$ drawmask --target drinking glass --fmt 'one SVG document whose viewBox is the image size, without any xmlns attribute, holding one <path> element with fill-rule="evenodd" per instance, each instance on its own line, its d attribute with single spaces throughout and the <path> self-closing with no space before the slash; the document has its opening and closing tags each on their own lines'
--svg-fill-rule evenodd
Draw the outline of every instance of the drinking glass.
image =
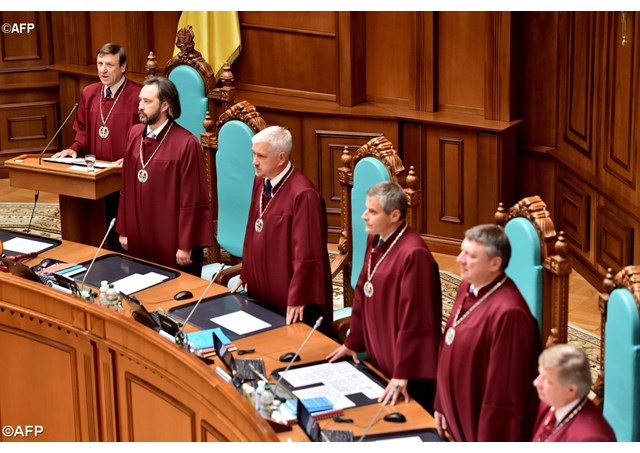
<svg viewBox="0 0 640 453">
<path fill-rule="evenodd" d="M 85 156 L 85 161 L 87 168 L 87 172 L 93 172 L 95 171 L 94 166 L 96 159 L 95 155 L 89 154 Z"/>
</svg>

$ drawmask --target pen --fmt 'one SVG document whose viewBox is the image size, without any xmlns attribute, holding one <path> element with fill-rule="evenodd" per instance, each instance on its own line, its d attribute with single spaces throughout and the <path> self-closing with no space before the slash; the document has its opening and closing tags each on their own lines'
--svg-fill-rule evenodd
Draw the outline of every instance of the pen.
<svg viewBox="0 0 640 453">
<path fill-rule="evenodd" d="M 58 271 L 56 273 L 60 274 L 64 274 L 63 275 L 83 267 L 84 266 L 77 264 L 79 265 L 72 266 Z"/>
</svg>

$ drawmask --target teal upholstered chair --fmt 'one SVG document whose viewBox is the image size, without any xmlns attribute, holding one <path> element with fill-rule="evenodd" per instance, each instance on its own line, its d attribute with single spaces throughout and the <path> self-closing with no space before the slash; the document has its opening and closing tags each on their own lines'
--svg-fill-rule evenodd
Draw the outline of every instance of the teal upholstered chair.
<svg viewBox="0 0 640 453">
<path fill-rule="evenodd" d="M 412 228 L 417 229 L 417 207 L 419 200 L 419 192 L 415 188 L 418 182 L 413 167 L 406 171 L 391 142 L 383 136 L 372 139 L 351 155 L 346 146 L 342 158 L 343 166 L 338 169 L 341 188 L 342 229 L 338 247 L 339 253 L 332 263 L 332 275 L 336 275 L 339 271 L 343 271 L 344 308 L 334 312 L 334 327 L 339 337 L 344 338 L 348 329 L 348 320 L 353 299 L 353 293 L 364 262 L 367 236 L 361 216 L 365 209 L 366 191 L 378 182 L 387 181 L 398 182 L 404 187 L 409 199 L 409 207 L 406 220 Z"/>
<path fill-rule="evenodd" d="M 562 234 L 557 235 L 545 203 L 537 195 L 523 199 L 506 212 L 501 202 L 495 216 L 498 224 L 504 227 L 512 248 L 511 258 L 506 273 L 515 283 L 525 299 L 538 323 L 544 345 L 566 343 L 568 326 L 568 289 L 571 264 L 567 254 L 567 247 Z"/>
<path fill-rule="evenodd" d="M 640 266 L 627 266 L 612 279 L 610 269 L 604 284 L 606 292 L 600 305 L 604 311 L 602 328 L 604 349 L 600 380 L 604 377 L 603 393 L 600 393 L 602 381 L 596 387 L 596 393 L 603 398 L 603 414 L 614 430 L 618 441 L 635 442 L 640 441 L 640 275 Z"/>
<path fill-rule="evenodd" d="M 238 265 L 241 259 L 255 173 L 253 165 L 252 138 L 256 133 L 265 128 L 266 124 L 252 104 L 242 101 L 232 106 L 221 115 L 216 124 L 216 135 L 214 139 L 217 204 L 217 212 L 215 224 L 216 245 L 211 256 L 215 257 L 211 263 L 203 267 L 202 277 L 209 280 L 223 262 L 221 249 L 227 252 L 226 264 L 236 265 L 216 278 L 220 283 L 229 284 L 229 279 L 239 272 Z"/>
</svg>

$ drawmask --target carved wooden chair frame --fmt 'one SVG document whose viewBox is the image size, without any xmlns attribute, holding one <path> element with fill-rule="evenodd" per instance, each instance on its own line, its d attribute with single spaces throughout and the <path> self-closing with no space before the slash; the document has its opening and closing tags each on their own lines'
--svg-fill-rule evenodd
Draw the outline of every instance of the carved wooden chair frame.
<svg viewBox="0 0 640 453">
<path fill-rule="evenodd" d="M 338 170 L 338 175 L 341 188 L 341 233 L 338 245 L 338 256 L 333 260 L 331 268 L 333 278 L 341 271 L 343 272 L 344 307 L 352 306 L 354 290 L 351 286 L 351 277 L 352 239 L 351 222 L 353 213 L 351 211 L 351 192 L 354 183 L 353 174 L 356 164 L 365 157 L 373 157 L 381 161 L 389 172 L 392 181 L 399 183 L 403 188 L 408 198 L 408 207 L 406 221 L 413 230 L 418 232 L 418 208 L 422 194 L 418 188 L 418 178 L 413 166 L 406 170 L 392 143 L 384 135 L 372 139 L 352 154 L 346 145 L 341 158 L 342 165 Z"/>
<path fill-rule="evenodd" d="M 609 299 L 609 295 L 614 289 L 621 288 L 625 288 L 629 290 L 635 301 L 640 312 L 640 265 L 630 265 L 619 271 L 614 278 L 611 267 L 607 269 L 607 273 L 603 281 L 604 293 L 599 293 L 599 309 L 601 314 L 600 335 L 600 368 L 596 382 L 593 389 L 595 396 L 593 400 L 596 405 L 601 406 L 604 400 L 605 358 L 605 329 L 607 309 Z"/>
<path fill-rule="evenodd" d="M 545 204 L 538 195 L 524 198 L 506 211 L 504 205 L 500 202 L 494 217 L 496 224 L 504 227 L 509 219 L 517 217 L 524 217 L 532 223 L 540 239 L 543 270 L 543 307 L 541 333 L 541 338 L 545 347 L 560 343 L 566 343 L 568 334 L 568 308 L 569 276 L 571 272 L 571 262 L 568 256 L 568 244 L 565 242 L 563 232 L 557 234 L 552 220 Z"/>
</svg>

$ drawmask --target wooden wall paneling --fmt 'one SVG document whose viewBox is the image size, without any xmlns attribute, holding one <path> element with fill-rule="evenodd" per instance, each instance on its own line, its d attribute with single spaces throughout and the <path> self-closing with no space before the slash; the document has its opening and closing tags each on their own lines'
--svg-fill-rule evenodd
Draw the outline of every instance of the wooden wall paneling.
<svg viewBox="0 0 640 453">
<path fill-rule="evenodd" d="M 240 14 L 243 51 L 234 64 L 234 74 L 236 74 L 236 86 L 243 90 L 283 95 L 336 102 L 338 98 L 338 74 L 339 70 L 337 16 L 336 12 L 308 12 L 304 14 L 282 14 L 278 12 L 264 12 L 257 14 L 246 12 Z M 300 19 L 307 18 L 307 23 Z"/>
<path fill-rule="evenodd" d="M 517 77 L 516 116 L 523 120 L 518 132 L 519 146 L 532 150 L 536 147 L 556 148 L 557 107 L 558 103 L 558 40 L 558 12 L 540 11 L 512 12 L 514 38 L 513 43 L 517 48 L 513 53 L 518 73 Z M 543 198 L 545 203 L 549 203 L 548 198 Z"/>
<path fill-rule="evenodd" d="M 153 12 L 129 12 L 124 13 L 124 21 L 126 38 L 125 48 L 130 50 L 127 55 L 129 71 L 139 73 L 145 73 L 146 69 L 147 57 L 150 50 L 155 47 L 152 41 L 154 35 Z M 177 30 L 177 26 L 172 29 L 166 30 L 166 33 L 175 37 L 175 33 Z"/>
<path fill-rule="evenodd" d="M 366 15 L 366 34 L 355 37 L 364 44 L 366 39 L 366 97 L 369 101 L 407 105 L 410 95 L 412 80 L 411 73 L 413 69 L 410 38 L 412 34 L 412 26 L 415 22 L 413 17 L 414 13 L 405 11 L 368 11 Z"/>
<path fill-rule="evenodd" d="M 177 32 L 177 27 L 180 15 L 179 11 L 153 11 L 153 25 L 152 29 L 153 35 L 153 48 L 147 49 L 154 51 L 158 62 L 162 62 L 162 65 L 174 56 L 175 45 L 176 41 L 176 34 L 169 31 L 174 30 Z M 196 49 L 198 49 L 198 40 L 196 36 Z M 235 72 L 235 64 L 233 69 Z"/>
<path fill-rule="evenodd" d="M 489 16 L 493 13 L 476 11 L 469 12 L 451 11 L 442 11 L 437 14 L 438 22 L 437 28 L 438 34 L 437 42 L 438 46 L 438 111 L 464 113 L 484 117 L 485 99 L 485 68 L 487 33 Z"/>
<path fill-rule="evenodd" d="M 620 269 L 635 261 L 638 257 L 639 222 L 638 217 L 632 217 L 612 204 L 606 202 L 605 198 L 600 198 L 597 209 L 596 218 L 595 253 L 599 273 L 606 273 L 606 268 Z"/>
<path fill-rule="evenodd" d="M 432 126 L 427 128 L 427 162 L 425 196 L 428 200 L 426 234 L 431 250 L 437 252 L 455 254 L 466 229 L 476 224 L 478 192 L 477 158 L 477 137 L 474 131 Z"/>
<path fill-rule="evenodd" d="M 51 11 L 52 27 L 52 33 L 51 37 L 53 44 L 54 62 L 60 64 L 72 64 L 84 66 L 89 65 L 95 62 L 94 54 L 97 49 L 92 48 L 90 13 L 77 11 Z"/>
<path fill-rule="evenodd" d="M 41 151 L 50 140 L 57 128 L 57 106 L 55 101 L 44 101 L 40 102 L 26 102 L 18 104 L 8 104 L 0 105 L 0 163 L 25 152 Z M 54 150 L 58 149 L 57 143 L 52 143 L 50 149 Z"/>
<path fill-rule="evenodd" d="M 479 132 L 477 143 L 477 178 L 478 182 L 477 189 L 478 216 L 477 223 L 493 223 L 495 210 L 501 200 L 507 206 L 511 206 L 515 203 L 513 185 L 505 181 L 512 180 L 516 169 L 505 163 L 507 158 L 502 151 L 497 135 Z M 509 186 L 513 190 L 505 191 L 503 185 Z M 503 196 L 509 198 L 503 201 Z"/>
<path fill-rule="evenodd" d="M 637 12 L 625 12 L 624 26 L 627 36 L 625 44 L 622 44 L 623 22 L 621 12 L 602 12 L 605 32 L 603 39 L 605 44 L 607 76 L 605 80 L 603 108 L 598 150 L 598 185 L 602 192 L 623 201 L 624 206 L 631 204 L 636 208 L 640 208 L 640 190 L 638 186 L 640 171 L 640 134 L 637 129 L 640 119 L 639 110 L 640 88 L 640 28 L 637 21 L 640 16 Z M 631 264 L 627 262 L 623 266 Z"/>
<path fill-rule="evenodd" d="M 559 84 L 558 141 L 558 158 L 577 172 L 584 178 L 594 178 L 596 173 L 595 139 L 594 130 L 597 120 L 597 71 L 602 69 L 597 65 L 596 44 L 597 39 L 596 16 L 590 12 L 560 12 L 559 31 Z"/>
<path fill-rule="evenodd" d="M 519 149 L 516 156 L 517 160 L 515 172 L 517 176 L 515 193 L 518 199 L 533 195 L 538 195 L 545 203 L 552 219 L 557 219 L 556 199 L 557 185 L 557 164 L 555 160 L 549 156 L 548 148 L 541 147 L 540 151 L 528 149 Z"/>
<path fill-rule="evenodd" d="M 366 49 L 365 12 L 352 12 L 344 11 L 337 13 L 338 27 L 337 43 L 338 47 L 338 104 L 344 106 L 353 106 L 365 101 L 367 92 L 367 80 Z"/>
<path fill-rule="evenodd" d="M 437 75 L 438 47 L 436 41 L 438 34 L 437 26 L 438 22 L 437 18 L 438 12 L 418 11 L 410 13 L 409 38 L 409 83 L 410 87 L 409 94 L 409 107 L 414 110 L 426 112 L 436 112 L 438 104 L 438 82 Z"/>
<path fill-rule="evenodd" d="M 568 173 L 562 172 L 558 177 L 556 197 L 557 212 L 555 216 L 557 229 L 565 232 L 565 238 L 574 248 L 582 253 L 586 258 L 590 258 L 590 253 L 592 249 L 591 238 L 591 213 L 593 212 L 592 205 L 595 195 L 592 190 Z"/>
<path fill-rule="evenodd" d="M 45 12 L 30 11 L 0 11 L 0 21 L 3 25 L 3 32 L 0 36 L 0 69 L 7 70 L 11 68 L 24 70 L 24 68 L 43 68 L 51 62 L 51 51 L 49 43 L 50 27 L 49 13 Z M 10 26 L 9 31 L 5 32 L 4 26 Z"/>
<path fill-rule="evenodd" d="M 496 11 L 489 13 L 487 20 L 485 70 L 484 115 L 486 119 L 505 121 L 512 121 L 515 102 L 514 97 L 514 87 L 512 73 L 513 69 L 511 54 L 511 12 L 505 11 Z"/>
<path fill-rule="evenodd" d="M 400 125 L 400 137 L 396 149 L 406 168 L 414 165 L 418 178 L 418 184 L 417 189 L 422 193 L 421 202 L 417 211 L 418 221 L 418 232 L 425 232 L 424 227 L 427 223 L 426 215 L 428 210 L 432 208 L 431 198 L 431 194 L 428 189 L 430 182 L 428 178 L 427 166 L 430 165 L 426 153 L 426 132 L 427 128 L 424 124 L 409 122 L 402 122 Z"/>
</svg>

